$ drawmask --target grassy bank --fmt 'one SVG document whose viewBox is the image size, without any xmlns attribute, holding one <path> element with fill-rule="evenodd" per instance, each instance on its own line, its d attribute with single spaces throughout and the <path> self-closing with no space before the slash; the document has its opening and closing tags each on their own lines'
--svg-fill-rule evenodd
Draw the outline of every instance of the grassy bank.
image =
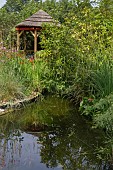
<svg viewBox="0 0 113 170">
<path fill-rule="evenodd" d="M 41 78 L 41 74 L 43 73 L 45 65 L 42 61 L 38 60 L 30 59 L 26 59 L 24 54 L 19 53 L 15 52 L 11 52 L 6 50 L 4 51 L 2 51 L 0 58 L 0 93 L 0 101 L 3 102 L 16 100 L 25 98 L 25 96 L 34 95 L 38 92 L 40 93 L 42 89 Z"/>
</svg>

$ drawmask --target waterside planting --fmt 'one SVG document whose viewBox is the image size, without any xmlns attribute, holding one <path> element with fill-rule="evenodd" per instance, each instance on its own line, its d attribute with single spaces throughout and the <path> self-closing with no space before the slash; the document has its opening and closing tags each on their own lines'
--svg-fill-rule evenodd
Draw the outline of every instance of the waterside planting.
<svg viewBox="0 0 113 170">
<path fill-rule="evenodd" d="M 95 7 L 89 2 L 80 2 L 77 4 L 71 1 L 66 1 L 64 5 L 64 1 L 56 2 L 50 2 L 46 1 L 42 2 L 30 2 L 24 6 L 17 10 L 16 6 L 12 11 L 8 11 L 8 4 L 1 9 L 0 10 L 1 22 L 4 28 L 7 28 L 7 21 L 2 16 L 7 16 L 7 11 L 13 19 L 13 25 L 9 22 L 9 30 L 7 29 L 4 38 L 4 43 L 7 47 L 3 49 L 3 44 L 1 44 L 0 57 L 0 101 L 1 103 L 23 99 L 27 96 L 39 93 L 41 94 L 45 91 L 57 94 L 68 99 L 79 107 L 80 114 L 81 114 L 91 121 L 93 128 L 102 128 L 104 131 L 107 138 L 109 139 L 108 148 L 112 157 L 112 150 L 113 118 L 112 108 L 113 108 L 113 32 L 113 28 L 112 9 L 111 2 L 108 2 L 107 9 L 104 1 L 100 1 Z M 38 10 L 37 9 L 42 8 L 49 13 L 62 24 L 58 28 L 58 26 L 48 24 L 44 25 L 40 37 L 40 44 L 43 50 L 37 52 L 35 60 L 32 57 L 28 58 L 20 52 L 11 52 L 11 50 L 7 44 L 10 40 L 8 35 L 15 34 L 13 27 L 17 24 L 17 21 L 20 21 L 24 18 L 20 16 L 27 17 Z M 32 12 L 30 11 L 32 6 Z"/>
</svg>

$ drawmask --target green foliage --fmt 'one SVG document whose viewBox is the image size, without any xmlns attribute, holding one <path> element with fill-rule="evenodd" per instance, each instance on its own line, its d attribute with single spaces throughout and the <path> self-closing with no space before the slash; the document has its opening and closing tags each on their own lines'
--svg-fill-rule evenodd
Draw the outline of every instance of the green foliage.
<svg viewBox="0 0 113 170">
<path fill-rule="evenodd" d="M 20 53 L 9 53 L 9 51 L 1 55 L 1 60 L 2 62 L 0 64 L 0 88 L 1 94 L 0 98 L 2 99 L 2 98 L 7 100 L 14 99 L 19 99 L 25 95 L 28 95 L 35 91 L 37 92 L 41 92 L 42 88 L 42 74 L 46 68 L 46 64 L 40 60 L 36 59 L 35 61 L 33 58 L 27 59 Z"/>
<path fill-rule="evenodd" d="M 55 20 L 61 23 L 56 22 L 56 25 L 44 25 L 40 37 L 41 41 L 42 51 L 37 52 L 37 59 L 35 61 L 31 59 L 26 59 L 15 53 L 14 56 L 9 54 L 7 59 L 6 55 L 6 51 L 3 52 L 1 60 L 5 55 L 5 66 L 1 63 L 0 77 L 1 75 L 0 85 L 4 95 L 6 95 L 4 88 L 10 91 L 11 95 L 14 96 L 19 93 L 29 93 L 34 90 L 41 92 L 44 87 L 51 92 L 56 92 L 62 94 L 66 94 L 70 99 L 75 100 L 80 103 L 80 110 L 83 114 L 92 118 L 95 127 L 105 128 L 108 132 L 112 131 L 113 116 L 112 112 L 113 106 L 113 60 L 112 62 L 113 54 L 113 20 L 112 18 L 113 10 L 112 0 L 105 0 L 97 1 L 97 6 L 88 0 L 83 1 L 79 0 L 75 1 L 63 0 L 59 1 L 53 0 L 40 1 L 32 0 L 7 0 L 6 5 L 0 9 L 0 30 L 4 30 L 3 34 L 4 45 L 8 43 L 7 47 L 11 48 L 12 41 L 17 42 L 11 39 L 11 34 L 15 35 L 13 29 L 16 24 L 27 18 L 40 9 L 42 9 L 49 13 Z M 4 67 L 11 71 L 6 71 L 2 74 Z M 36 115 L 32 115 L 36 118 Z M 16 84 L 15 89 L 14 84 Z"/>
<path fill-rule="evenodd" d="M 90 88 L 92 88 L 93 95 L 94 94 L 99 98 L 101 98 L 102 96 L 102 98 L 108 95 L 112 92 L 113 92 L 113 61 L 108 59 L 99 63 L 101 64 L 99 66 L 95 66 L 97 67 L 96 70 L 93 70 L 90 75 L 89 77 L 90 81 Z"/>
<path fill-rule="evenodd" d="M 102 99 L 99 100 L 98 103 L 95 104 L 94 107 L 97 108 L 98 112 L 96 112 L 93 119 L 94 119 L 95 127 L 99 127 L 104 128 L 108 131 L 106 132 L 112 132 L 113 128 L 113 115 L 112 111 L 113 107 L 113 95 L 111 92 L 111 94 Z"/>
<path fill-rule="evenodd" d="M 5 101 L 3 102 L 10 100 L 14 100 L 15 98 L 18 99 L 23 97 L 24 95 L 24 88 L 22 84 L 15 75 L 15 73 L 11 66 L 7 67 L 7 63 L 3 60 L 2 61 L 0 64 L 0 101 Z"/>
<path fill-rule="evenodd" d="M 90 99 L 92 98 L 87 99 L 89 98 L 84 98 L 80 105 L 80 111 L 82 111 L 82 114 L 87 115 L 89 115 L 93 120 L 94 126 L 92 127 L 99 128 L 97 127 L 101 128 L 106 129 L 107 132 L 112 132 L 113 128 L 113 112 L 112 114 L 113 106 L 113 95 L 112 93 L 110 94 L 109 95 L 105 97 L 100 99 L 101 100 Z"/>
<path fill-rule="evenodd" d="M 83 99 L 80 104 L 80 110 L 82 113 L 83 114 L 92 117 L 94 124 L 95 127 L 99 127 L 104 128 L 108 131 L 112 131 L 113 113 L 112 115 L 113 103 L 113 68 L 112 61 L 106 60 L 97 67 L 97 70 L 96 70 L 92 72 L 91 73 L 89 77 L 90 83 L 89 87 L 90 89 L 90 94 L 95 97 L 91 97 L 83 98 Z"/>
<path fill-rule="evenodd" d="M 8 12 L 14 12 L 18 13 L 20 10 L 21 12 L 21 10 L 23 6 L 24 5 L 30 1 L 31 0 L 14 0 L 16 1 L 12 0 L 7 0 L 6 5 L 5 3 L 4 7 L 7 11 Z"/>
<path fill-rule="evenodd" d="M 60 24 L 56 23 L 56 25 L 43 25 L 42 34 L 40 35 L 41 41 L 41 45 L 44 50 L 37 53 L 37 57 L 41 58 L 31 63 L 30 61 L 20 57 L 13 58 L 8 64 L 14 68 L 15 74 L 22 82 L 28 89 L 38 87 L 39 89 L 46 88 L 51 92 L 57 92 L 62 94 L 66 94 L 74 98 L 78 98 L 78 101 L 85 96 L 89 98 L 93 96 L 94 100 L 94 103 L 88 105 L 87 109 L 83 108 L 88 112 L 84 114 L 89 114 L 93 115 L 94 109 L 90 108 L 95 104 L 96 101 L 100 101 L 113 92 L 113 68 L 112 64 L 113 48 L 113 40 L 112 36 L 113 32 L 112 25 L 113 27 L 112 10 L 112 1 L 110 0 L 109 1 L 108 5 L 105 0 L 98 2 L 98 6 L 93 7 L 90 1 L 74 1 L 62 0 L 58 2 L 54 0 L 38 1 L 29 1 L 15 0 L 15 4 L 13 0 L 8 0 L 6 4 L 0 11 L 1 29 L 5 29 L 5 41 L 10 38 L 6 35 L 11 35 L 9 33 L 15 25 L 31 15 L 36 12 L 41 8 L 47 12 L 54 17 L 56 21 L 60 21 Z M 87 105 L 84 101 L 82 106 Z"/>
<path fill-rule="evenodd" d="M 45 50 L 40 53 L 39 51 L 37 54 L 37 55 L 41 55 L 40 56 L 47 64 L 48 68 L 48 72 L 46 75 L 46 81 L 47 83 L 50 79 L 50 86 L 55 88 L 53 89 L 57 91 L 59 91 L 64 90 L 66 86 L 70 86 L 68 85 L 72 83 L 72 70 L 75 69 L 74 64 L 76 61 L 75 54 L 75 49 L 74 49 L 76 42 L 76 40 L 71 38 L 71 34 L 68 29 L 64 26 L 54 26 L 46 25 L 46 29 L 43 29 L 41 36 L 41 44 L 42 46 Z"/>
</svg>

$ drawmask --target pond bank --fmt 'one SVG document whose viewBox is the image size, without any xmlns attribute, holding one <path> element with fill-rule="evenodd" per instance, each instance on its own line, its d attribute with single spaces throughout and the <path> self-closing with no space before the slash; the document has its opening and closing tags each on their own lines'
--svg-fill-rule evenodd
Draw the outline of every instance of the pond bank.
<svg viewBox="0 0 113 170">
<path fill-rule="evenodd" d="M 5 102 L 4 104 L 4 102 L 0 104 L 0 116 L 6 114 L 8 112 L 12 111 L 16 109 L 22 108 L 22 107 L 26 106 L 26 105 L 36 101 L 41 98 L 41 94 L 39 93 L 36 94 L 31 96 L 29 96 L 21 100 L 19 100 L 11 102 L 9 101 L 10 102 Z"/>
</svg>

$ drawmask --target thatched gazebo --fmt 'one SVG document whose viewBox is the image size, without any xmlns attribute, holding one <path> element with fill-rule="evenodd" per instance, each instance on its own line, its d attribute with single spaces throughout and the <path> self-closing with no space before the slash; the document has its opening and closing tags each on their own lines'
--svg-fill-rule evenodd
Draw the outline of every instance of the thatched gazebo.
<svg viewBox="0 0 113 170">
<path fill-rule="evenodd" d="M 28 31 L 33 35 L 34 39 L 34 55 L 37 51 L 37 37 L 38 37 L 40 32 L 42 28 L 42 24 L 45 23 L 55 23 L 54 19 L 47 13 L 45 11 L 41 10 L 38 11 L 38 12 L 34 14 L 30 17 L 26 19 L 24 19 L 26 20 L 22 22 L 17 25 L 16 24 L 17 38 L 17 51 L 19 51 L 20 47 L 20 36 L 23 34 L 25 37 L 25 32 Z M 24 38 L 24 51 L 26 51 L 26 41 Z"/>
</svg>

